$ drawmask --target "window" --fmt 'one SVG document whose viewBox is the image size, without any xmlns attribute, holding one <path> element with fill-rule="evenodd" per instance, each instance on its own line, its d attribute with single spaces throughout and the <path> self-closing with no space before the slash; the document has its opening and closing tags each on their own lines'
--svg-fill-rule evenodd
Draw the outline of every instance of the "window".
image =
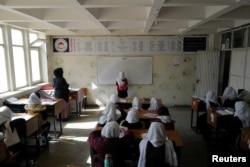
<svg viewBox="0 0 250 167">
<path fill-rule="evenodd" d="M 39 51 L 38 49 L 31 49 L 30 53 L 31 65 L 32 78 L 32 82 L 36 82 L 41 80 L 40 68 Z"/>
<path fill-rule="evenodd" d="M 0 94 L 7 93 L 9 91 L 14 91 L 30 86 L 43 82 L 43 74 L 42 57 L 41 55 L 46 53 L 46 49 L 45 45 L 36 47 L 32 47 L 31 43 L 37 40 L 39 36 L 45 38 L 44 34 L 36 32 L 32 32 L 28 30 L 16 28 L 6 25 L 0 25 L 0 84 Z M 43 56 L 44 60 L 47 58 Z"/>
<path fill-rule="evenodd" d="M 15 84 L 17 88 L 23 87 L 27 85 L 26 67 L 25 60 L 23 41 L 23 32 L 20 30 L 15 29 L 11 29 L 12 45 L 13 58 L 14 66 L 15 80 Z"/>
<path fill-rule="evenodd" d="M 3 30 L 1 26 L 0 29 L 0 69 L 1 73 L 0 78 L 0 93 L 8 91 L 8 85 L 7 72 L 5 56 L 4 44 L 3 35 Z"/>
</svg>

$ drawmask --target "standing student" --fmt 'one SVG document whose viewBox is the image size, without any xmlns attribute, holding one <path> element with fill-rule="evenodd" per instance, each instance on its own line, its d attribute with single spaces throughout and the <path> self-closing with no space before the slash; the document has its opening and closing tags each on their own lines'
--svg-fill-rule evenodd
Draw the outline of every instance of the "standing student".
<svg viewBox="0 0 250 167">
<path fill-rule="evenodd" d="M 140 153 L 140 155 L 138 163 L 138 167 L 167 167 L 165 166 L 173 167 L 177 167 L 178 165 L 177 155 L 176 155 L 174 147 L 173 142 L 167 138 L 165 129 L 162 123 L 158 122 L 153 122 L 151 124 L 147 134 L 141 141 L 139 145 Z"/>
<path fill-rule="evenodd" d="M 128 130 L 124 130 L 121 136 L 121 129 L 119 128 L 119 124 L 115 121 L 111 121 L 106 124 L 101 131 L 94 131 L 90 133 L 88 137 L 88 141 L 90 145 L 91 148 L 94 149 L 95 154 L 94 158 L 95 157 L 92 161 L 93 162 L 92 166 L 95 167 L 103 167 L 104 165 L 105 154 L 112 154 L 113 163 L 113 167 L 125 167 L 125 161 L 127 156 L 128 158 L 129 154 L 129 149 L 131 144 L 134 140 L 134 138 L 133 133 Z"/>
<path fill-rule="evenodd" d="M 69 85 L 63 76 L 63 69 L 61 68 L 56 68 L 54 71 L 53 88 L 54 86 L 55 92 L 55 98 L 64 100 L 63 101 L 64 108 L 61 113 L 61 114 L 63 121 L 66 121 L 68 119 L 69 115 L 70 106 L 69 105 Z"/>
<path fill-rule="evenodd" d="M 125 76 L 124 72 L 119 72 L 119 76 L 116 81 L 116 85 L 119 99 L 120 98 L 126 98 L 128 95 L 127 91 L 128 89 L 128 82 L 126 77 Z"/>
</svg>

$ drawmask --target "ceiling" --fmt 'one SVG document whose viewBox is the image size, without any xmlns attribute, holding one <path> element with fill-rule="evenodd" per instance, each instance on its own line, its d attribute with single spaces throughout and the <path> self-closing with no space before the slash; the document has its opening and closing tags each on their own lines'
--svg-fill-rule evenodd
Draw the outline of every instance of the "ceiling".
<svg viewBox="0 0 250 167">
<path fill-rule="evenodd" d="M 212 34 L 250 23 L 250 0 L 0 0 L 0 23 L 1 23 L 34 30 L 45 33 L 52 36 L 61 35 L 91 36 L 102 35 L 197 35 Z"/>
</svg>

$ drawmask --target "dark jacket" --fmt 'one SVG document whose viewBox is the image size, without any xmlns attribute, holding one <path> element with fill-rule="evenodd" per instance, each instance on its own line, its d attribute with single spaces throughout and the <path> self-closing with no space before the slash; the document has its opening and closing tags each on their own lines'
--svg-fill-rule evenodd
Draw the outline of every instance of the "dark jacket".
<svg viewBox="0 0 250 167">
<path fill-rule="evenodd" d="M 133 135 L 130 131 L 126 131 L 124 137 L 120 138 L 106 138 L 101 136 L 101 131 L 94 131 L 89 134 L 89 137 L 88 141 L 92 149 L 94 149 L 95 158 L 93 163 L 93 167 L 103 167 L 104 165 L 105 154 L 112 154 L 113 160 L 113 167 L 123 167 L 125 166 L 125 162 L 124 162 L 126 158 L 129 154 L 129 149 L 131 144 L 134 140 L 134 136 Z"/>
<path fill-rule="evenodd" d="M 53 86 L 55 90 L 55 98 L 61 98 L 65 100 L 67 103 L 69 99 L 69 84 L 68 84 L 63 76 L 63 72 L 62 68 L 58 68 L 54 70 L 54 73 L 55 77 L 53 81 Z"/>
</svg>

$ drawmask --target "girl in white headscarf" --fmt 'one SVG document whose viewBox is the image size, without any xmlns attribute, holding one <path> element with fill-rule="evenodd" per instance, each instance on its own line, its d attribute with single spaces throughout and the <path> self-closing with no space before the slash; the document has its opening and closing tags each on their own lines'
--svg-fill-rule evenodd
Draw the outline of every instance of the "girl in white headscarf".
<svg viewBox="0 0 250 167">
<path fill-rule="evenodd" d="M 125 120 L 124 120 L 119 124 L 122 126 L 124 126 L 128 128 L 129 129 L 138 129 L 142 128 L 142 125 L 143 127 L 141 120 L 140 122 L 138 110 L 134 109 L 136 108 L 131 108 L 128 112 L 128 113 Z"/>
<path fill-rule="evenodd" d="M 6 106 L 2 106 L 1 108 L 0 106 L 0 124 L 3 128 L 4 132 L 4 141 L 7 147 L 11 147 L 20 142 L 20 141 L 19 137 L 15 128 L 11 128 L 10 123 L 12 119 L 13 115 L 12 111 Z"/>
<path fill-rule="evenodd" d="M 124 72 L 119 72 L 119 76 L 116 80 L 116 84 L 118 93 L 118 97 L 122 98 L 126 98 L 128 96 L 127 92 L 128 88 L 128 82 L 126 77 L 125 76 Z"/>
<path fill-rule="evenodd" d="M 48 134 L 50 129 L 50 122 L 48 120 L 48 114 L 46 110 L 46 106 L 42 104 L 40 97 L 40 94 L 38 92 L 34 92 L 30 94 L 29 99 L 29 104 L 25 105 L 25 107 L 24 107 L 27 112 L 31 114 L 34 113 L 39 113 L 38 117 L 39 119 L 39 129 L 45 131 L 41 134 L 47 139 L 48 138 Z M 48 143 L 48 140 L 47 141 Z"/>
<path fill-rule="evenodd" d="M 162 167 L 168 165 L 172 167 L 174 167 L 178 166 L 177 155 L 176 155 L 172 141 L 167 138 L 165 129 L 162 123 L 158 122 L 153 122 L 151 124 L 147 134 L 141 141 L 139 145 L 140 153 L 140 155 L 138 163 L 138 167 L 155 167 L 153 166 Z"/>
<path fill-rule="evenodd" d="M 159 106 L 158 107 L 158 102 L 156 98 L 154 97 L 152 97 L 150 101 L 150 108 L 149 106 L 148 110 L 157 110 Z"/>
<path fill-rule="evenodd" d="M 223 93 L 223 96 L 221 98 L 221 106 L 225 107 L 229 107 L 234 108 L 235 103 L 237 98 L 237 94 L 236 90 L 233 87 L 229 86 L 227 87 L 226 87 Z"/>
<path fill-rule="evenodd" d="M 105 108 L 102 114 L 103 114 L 100 118 L 98 122 L 98 125 L 96 126 L 104 126 L 107 122 L 112 121 L 117 121 L 121 116 L 121 112 L 117 109 L 116 108 L 115 104 L 113 102 L 109 102 Z"/>
<path fill-rule="evenodd" d="M 40 126 L 41 126 L 47 123 L 47 112 L 44 110 L 46 110 L 46 106 L 44 104 L 43 106 L 40 98 L 40 94 L 38 92 L 34 92 L 30 94 L 28 102 L 30 104 L 25 105 L 25 107 L 24 107 L 27 112 L 31 114 L 34 113 L 39 113 L 39 122 Z"/>
<path fill-rule="evenodd" d="M 125 159 L 128 155 L 130 146 L 134 140 L 134 138 L 133 133 L 125 129 L 122 133 L 124 135 L 119 135 L 121 134 L 121 129 L 120 131 L 119 124 L 115 121 L 110 121 L 112 122 L 107 122 L 106 124 L 100 132 L 100 130 L 91 132 L 88 137 L 88 141 L 92 150 L 94 150 L 95 154 L 95 158 L 93 160 L 93 164 L 91 164 L 95 167 L 103 167 L 104 165 L 105 154 L 112 154 L 113 164 L 114 167 L 125 167 Z"/>
<path fill-rule="evenodd" d="M 211 90 L 209 90 L 206 94 L 206 98 L 205 101 L 207 110 L 209 108 L 210 108 L 212 102 L 213 104 L 218 106 L 219 105 L 218 102 L 217 98 L 218 100 L 218 98 L 215 92 Z"/>
<path fill-rule="evenodd" d="M 140 101 L 138 97 L 134 97 L 132 103 L 132 108 L 137 109 L 135 110 L 140 110 L 141 109 L 141 105 Z"/>
<path fill-rule="evenodd" d="M 243 101 L 239 101 L 235 103 L 235 111 L 233 117 L 230 122 L 227 129 L 227 134 L 225 138 L 225 142 L 228 144 L 230 144 L 233 146 L 235 146 L 236 141 L 237 137 L 241 134 L 241 128 L 244 127 L 250 127 L 250 109 L 247 103 Z"/>
<path fill-rule="evenodd" d="M 244 127 L 250 127 L 250 110 L 249 106 L 246 102 L 242 101 L 239 101 L 235 103 L 235 110 L 234 117 L 238 117 L 241 120 L 243 128 Z"/>
</svg>

